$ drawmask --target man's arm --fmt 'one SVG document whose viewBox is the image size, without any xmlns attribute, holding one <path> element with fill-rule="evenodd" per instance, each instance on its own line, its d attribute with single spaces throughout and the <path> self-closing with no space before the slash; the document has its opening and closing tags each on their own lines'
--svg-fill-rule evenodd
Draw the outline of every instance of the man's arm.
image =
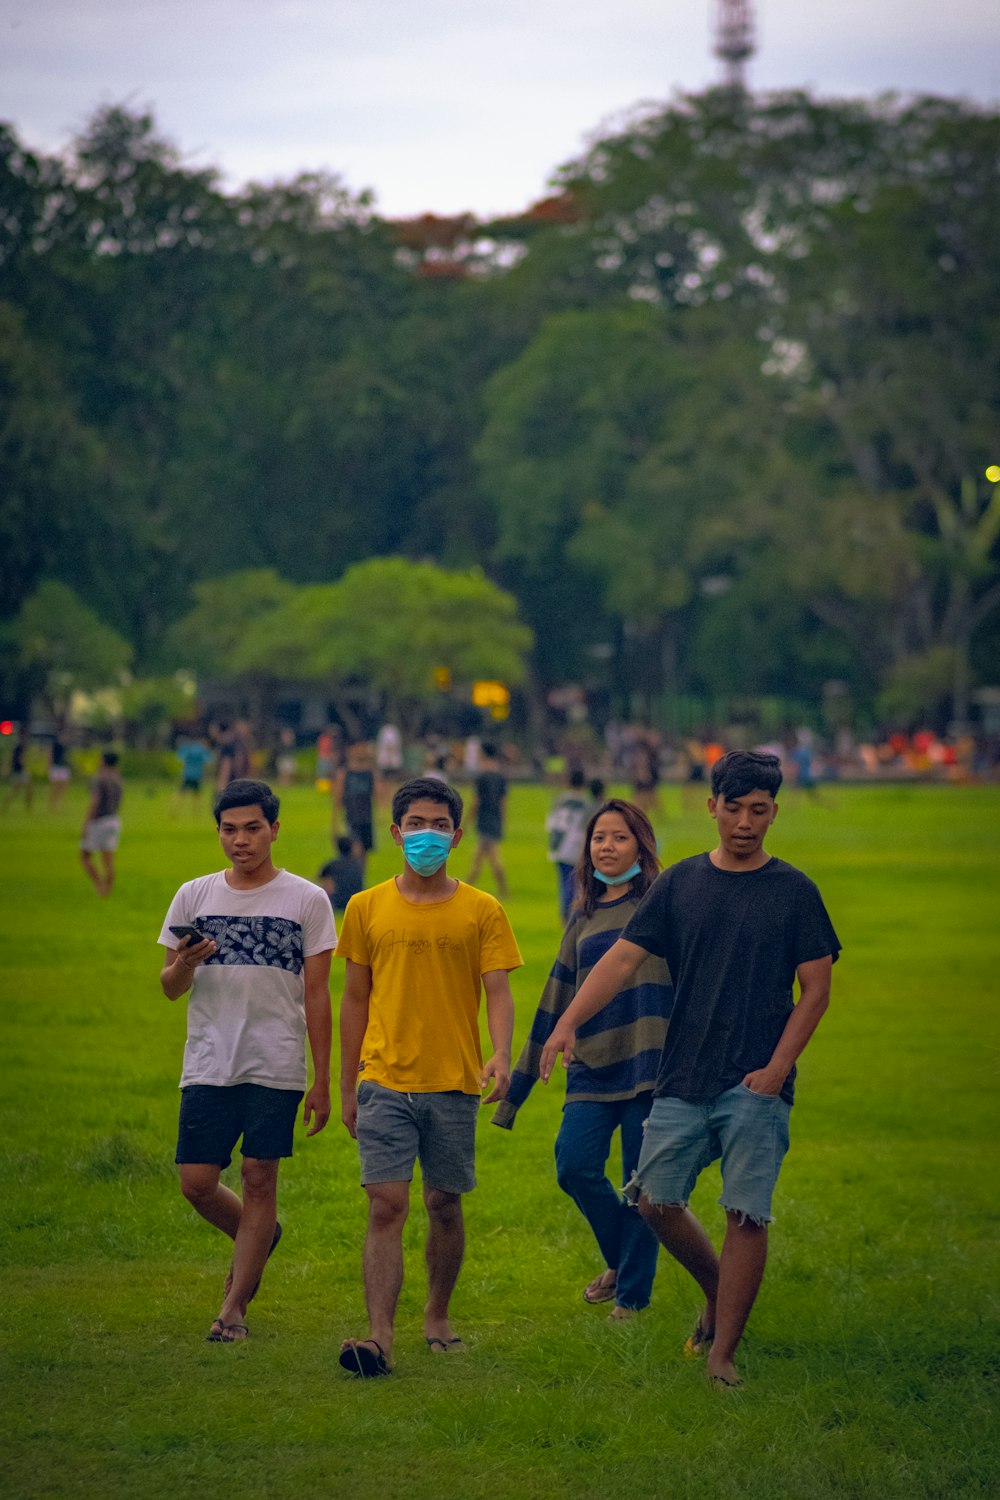
<svg viewBox="0 0 1000 1500">
<path fill-rule="evenodd" d="M 368 1024 L 372 976 L 371 968 L 348 959 L 346 963 L 346 977 L 340 1012 L 341 1073 L 340 1078 L 342 1121 L 352 1137 L 356 1138 L 357 1100 L 356 1092 L 358 1068 L 364 1036 Z"/>
<path fill-rule="evenodd" d="M 555 1065 L 556 1055 L 563 1052 L 564 1066 L 569 1066 L 577 1028 L 606 1006 L 628 983 L 648 954 L 645 948 L 620 937 L 593 968 L 557 1024 L 542 1051 L 539 1074 L 543 1082 L 547 1083 Z"/>
<path fill-rule="evenodd" d="M 306 957 L 304 962 L 305 1012 L 307 1032 L 313 1067 L 313 1083 L 304 1100 L 303 1119 L 308 1126 L 307 1136 L 312 1136 L 322 1130 L 328 1122 L 331 1111 L 330 1088 L 330 1061 L 332 1041 L 332 1016 L 329 985 L 331 949 Z"/>
<path fill-rule="evenodd" d="M 165 948 L 165 961 L 160 974 L 161 987 L 167 999 L 174 1001 L 190 990 L 197 967 L 215 953 L 217 946 L 214 940 L 206 939 L 201 943 L 192 945 L 190 938 L 185 938 L 178 949 Z"/>
<path fill-rule="evenodd" d="M 514 1024 L 514 1007 L 508 971 L 499 969 L 482 974 L 482 981 L 486 998 L 487 1025 L 494 1053 L 484 1066 L 482 1081 L 483 1088 L 492 1077 L 493 1088 L 483 1101 L 485 1105 L 505 1098 L 509 1089 L 511 1073 L 511 1054 Z"/>
<path fill-rule="evenodd" d="M 751 1071 L 742 1081 L 754 1093 L 779 1095 L 789 1072 L 807 1044 L 829 1004 L 832 970 L 832 957 L 827 956 L 798 965 L 796 973 L 800 989 L 799 998 L 790 1016 L 769 1062 L 764 1068 Z"/>
</svg>

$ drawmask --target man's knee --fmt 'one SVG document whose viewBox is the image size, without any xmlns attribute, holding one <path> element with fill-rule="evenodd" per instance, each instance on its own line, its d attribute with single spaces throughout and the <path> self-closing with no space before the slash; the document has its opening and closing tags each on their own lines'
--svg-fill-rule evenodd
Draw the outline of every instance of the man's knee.
<svg viewBox="0 0 1000 1500">
<path fill-rule="evenodd" d="M 461 1195 L 432 1187 L 425 1189 L 424 1199 L 428 1214 L 444 1228 L 449 1228 L 462 1221 L 462 1206 Z"/>
<path fill-rule="evenodd" d="M 376 1230 L 386 1230 L 397 1228 L 401 1231 L 408 1215 L 409 1205 L 409 1183 L 390 1183 L 367 1185 L 366 1189 L 369 1199 L 369 1225 Z"/>
<path fill-rule="evenodd" d="M 276 1199 L 278 1170 L 278 1162 L 251 1158 L 243 1158 L 241 1168 L 241 1179 L 244 1202 L 251 1201 L 258 1203 L 264 1203 Z"/>
<path fill-rule="evenodd" d="M 185 1164 L 179 1164 L 179 1183 L 182 1194 L 189 1203 L 197 1209 L 213 1198 L 218 1186 L 220 1172 L 217 1166 L 206 1164 Z"/>
</svg>

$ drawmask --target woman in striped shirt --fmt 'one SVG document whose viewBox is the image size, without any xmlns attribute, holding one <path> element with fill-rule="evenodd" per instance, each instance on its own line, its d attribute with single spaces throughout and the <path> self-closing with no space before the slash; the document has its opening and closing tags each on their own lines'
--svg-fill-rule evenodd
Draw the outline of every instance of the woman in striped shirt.
<svg viewBox="0 0 1000 1500">
<path fill-rule="evenodd" d="M 579 1030 L 572 1058 L 568 1063 L 566 1101 L 555 1147 L 558 1182 L 588 1220 L 607 1266 L 583 1291 L 589 1303 L 614 1302 L 611 1319 L 629 1318 L 649 1304 L 658 1251 L 656 1237 L 604 1174 L 614 1131 L 620 1129 L 624 1185 L 635 1171 L 673 1000 L 673 988 L 665 961 L 651 955 L 640 965 L 630 986 Z M 508 1130 L 538 1077 L 541 1049 L 591 969 L 617 939 L 659 870 L 654 831 L 645 814 L 631 802 L 610 798 L 590 818 L 576 872 L 576 897 L 560 949 L 545 987 L 527 1041 L 514 1069 L 507 1099 L 496 1107 L 494 1123 Z"/>
</svg>

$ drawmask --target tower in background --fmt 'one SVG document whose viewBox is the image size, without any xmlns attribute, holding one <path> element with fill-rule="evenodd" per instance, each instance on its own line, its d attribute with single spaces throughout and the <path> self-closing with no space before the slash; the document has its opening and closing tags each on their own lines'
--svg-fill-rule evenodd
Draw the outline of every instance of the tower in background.
<svg viewBox="0 0 1000 1500">
<path fill-rule="evenodd" d="M 724 63 L 724 86 L 736 90 L 746 90 L 746 64 L 755 51 L 754 24 L 751 0 L 717 0 L 715 43 L 714 52 Z"/>
</svg>

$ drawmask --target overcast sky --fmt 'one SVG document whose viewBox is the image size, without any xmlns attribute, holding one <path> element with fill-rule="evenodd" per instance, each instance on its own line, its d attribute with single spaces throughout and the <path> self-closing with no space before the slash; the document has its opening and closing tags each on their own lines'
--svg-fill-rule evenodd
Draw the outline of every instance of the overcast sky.
<svg viewBox="0 0 1000 1500">
<path fill-rule="evenodd" d="M 337 172 L 351 189 L 372 188 L 383 214 L 516 211 L 544 193 L 549 173 L 579 150 L 589 135 L 638 102 L 667 99 L 675 89 L 699 90 L 721 76 L 710 47 L 716 0 L 0 0 L 0 113 L 34 149 L 55 150 L 66 144 L 99 104 L 117 101 L 153 109 L 159 125 L 193 166 L 217 165 L 229 186 L 322 168 Z M 1000 5 L 997 0 L 756 0 L 759 51 L 750 68 L 751 85 L 764 89 L 807 85 L 825 95 L 874 94 L 887 89 L 944 93 L 992 103 L 1000 100 Z"/>
</svg>

